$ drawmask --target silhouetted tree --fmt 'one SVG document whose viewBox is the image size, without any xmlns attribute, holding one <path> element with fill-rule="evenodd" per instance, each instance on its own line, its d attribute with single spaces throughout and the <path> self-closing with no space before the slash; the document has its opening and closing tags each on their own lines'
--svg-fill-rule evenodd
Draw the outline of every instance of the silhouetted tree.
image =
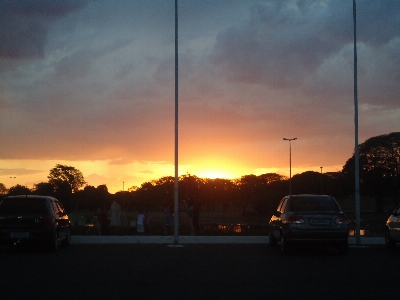
<svg viewBox="0 0 400 300">
<path fill-rule="evenodd" d="M 51 184 L 54 186 L 55 196 L 57 198 L 69 209 L 72 209 L 73 205 L 71 196 L 73 192 L 77 192 L 85 183 L 83 175 L 79 170 L 73 167 L 57 164 L 56 167 L 52 168 L 48 176 L 49 182 Z M 79 210 L 79 203 L 75 201 L 75 209 Z M 75 198 L 76 201 L 79 198 Z"/>
<path fill-rule="evenodd" d="M 286 194 L 287 188 L 287 177 L 285 176 L 274 173 L 268 173 L 257 176 L 259 188 L 257 190 L 257 194 L 253 195 L 254 199 L 254 203 L 253 205 L 254 209 L 258 214 L 265 215 L 271 213 L 275 211 L 278 204 L 282 197 Z"/>
<path fill-rule="evenodd" d="M 0 195 L 3 195 L 7 193 L 7 191 L 6 186 L 2 183 L 0 183 Z"/>
<path fill-rule="evenodd" d="M 300 174 L 297 174 L 292 177 L 292 190 L 293 194 L 321 194 L 321 175 L 319 172 L 311 171 L 307 171 Z"/>
<path fill-rule="evenodd" d="M 67 210 L 70 210 L 74 208 L 79 211 L 79 204 L 77 201 L 73 204 L 72 191 L 71 186 L 65 181 L 58 181 L 56 185 L 56 189 L 55 190 L 54 195 L 57 199 L 61 201 L 61 202 Z"/>
<path fill-rule="evenodd" d="M 270 184 L 274 182 L 278 182 L 280 181 L 287 180 L 288 178 L 287 176 L 279 175 L 281 174 L 271 173 L 268 173 L 260 175 L 257 177 L 262 180 L 260 181 L 265 184 Z"/>
<path fill-rule="evenodd" d="M 105 210 L 109 208 L 110 204 L 110 195 L 108 189 L 106 185 L 100 185 L 96 188 L 93 186 L 86 185 L 84 189 L 74 193 L 72 197 L 73 197 L 74 201 L 79 207 L 81 209 L 94 211 L 98 208 Z"/>
<path fill-rule="evenodd" d="M 379 212 L 383 210 L 385 203 L 385 198 L 391 198 L 394 203 L 399 203 L 400 185 L 400 132 L 394 132 L 389 134 L 373 137 L 367 140 L 363 143 L 359 145 L 360 182 L 360 194 L 374 197 L 376 204 L 377 211 Z M 346 176 L 349 181 L 353 178 L 355 173 L 354 164 L 354 154 L 345 164 L 342 171 Z"/>
<path fill-rule="evenodd" d="M 55 188 L 52 183 L 41 182 L 37 184 L 34 184 L 33 194 L 38 195 L 54 196 L 55 193 L 54 192 Z"/>
<path fill-rule="evenodd" d="M 12 187 L 8 190 L 8 194 L 9 196 L 22 195 L 31 195 L 32 193 L 30 189 L 24 186 L 18 184 Z"/>
<path fill-rule="evenodd" d="M 57 189 L 60 183 L 66 183 L 69 185 L 72 192 L 75 192 L 86 183 L 83 176 L 82 172 L 75 168 L 74 167 L 57 164 L 54 168 L 50 170 L 50 173 L 48 177 L 50 183 L 54 185 Z"/>
</svg>

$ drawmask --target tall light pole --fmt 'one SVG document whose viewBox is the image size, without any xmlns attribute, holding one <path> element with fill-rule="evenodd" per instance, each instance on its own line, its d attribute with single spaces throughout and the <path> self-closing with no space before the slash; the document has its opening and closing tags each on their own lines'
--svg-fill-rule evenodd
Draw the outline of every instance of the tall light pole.
<svg viewBox="0 0 400 300">
<path fill-rule="evenodd" d="M 179 214 L 178 195 L 178 0 L 175 0 L 175 168 L 174 191 L 174 244 L 177 245 L 179 241 L 179 219 L 178 212 Z"/>
<path fill-rule="evenodd" d="M 283 140 L 289 141 L 290 149 L 290 172 L 289 187 L 289 194 L 292 195 L 291 182 L 291 141 L 298 139 L 296 138 L 283 138 Z"/>
</svg>

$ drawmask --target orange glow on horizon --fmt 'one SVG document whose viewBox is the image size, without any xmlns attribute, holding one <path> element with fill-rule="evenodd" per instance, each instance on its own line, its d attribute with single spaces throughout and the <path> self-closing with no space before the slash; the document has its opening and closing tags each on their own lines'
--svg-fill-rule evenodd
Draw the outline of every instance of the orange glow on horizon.
<svg viewBox="0 0 400 300">
<path fill-rule="evenodd" d="M 197 160 L 187 167 L 186 171 L 187 173 L 195 175 L 200 178 L 204 178 L 215 179 L 217 178 L 222 179 L 233 179 L 240 178 L 244 174 L 248 173 L 248 169 L 244 167 L 239 163 L 235 161 L 230 160 L 226 158 L 221 158 L 204 158 L 200 160 Z"/>
<path fill-rule="evenodd" d="M 222 170 L 213 169 L 209 169 L 207 170 L 203 170 L 196 172 L 196 174 L 195 175 L 200 178 L 204 178 L 215 179 L 219 178 L 220 179 L 232 179 L 240 177 L 241 176 L 237 176 L 228 171 Z"/>
</svg>

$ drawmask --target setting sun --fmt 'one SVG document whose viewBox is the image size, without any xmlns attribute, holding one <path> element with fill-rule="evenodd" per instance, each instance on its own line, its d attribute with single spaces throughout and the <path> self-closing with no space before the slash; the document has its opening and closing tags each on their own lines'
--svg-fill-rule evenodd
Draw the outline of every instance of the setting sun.
<svg viewBox="0 0 400 300">
<path fill-rule="evenodd" d="M 241 163 L 231 159 L 224 157 L 219 156 L 215 157 L 204 157 L 200 159 L 197 159 L 190 164 L 186 169 L 187 173 L 203 178 L 216 179 L 216 178 L 231 179 L 240 178 L 243 174 L 247 174 L 250 170 L 248 168 L 244 168 Z"/>
<path fill-rule="evenodd" d="M 203 170 L 196 172 L 198 177 L 202 178 L 217 179 L 215 178 L 226 179 L 233 179 L 239 176 L 237 176 L 230 172 L 223 170 L 209 169 L 207 170 Z"/>
</svg>

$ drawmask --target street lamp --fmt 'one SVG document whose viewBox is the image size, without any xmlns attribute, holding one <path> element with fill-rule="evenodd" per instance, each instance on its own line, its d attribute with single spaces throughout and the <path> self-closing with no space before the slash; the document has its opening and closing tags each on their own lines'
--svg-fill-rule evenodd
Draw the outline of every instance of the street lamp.
<svg viewBox="0 0 400 300">
<path fill-rule="evenodd" d="M 283 140 L 289 141 L 290 149 L 290 172 L 289 187 L 289 194 L 292 195 L 291 182 L 291 141 L 296 140 L 298 139 L 296 138 L 283 138 Z"/>
</svg>

